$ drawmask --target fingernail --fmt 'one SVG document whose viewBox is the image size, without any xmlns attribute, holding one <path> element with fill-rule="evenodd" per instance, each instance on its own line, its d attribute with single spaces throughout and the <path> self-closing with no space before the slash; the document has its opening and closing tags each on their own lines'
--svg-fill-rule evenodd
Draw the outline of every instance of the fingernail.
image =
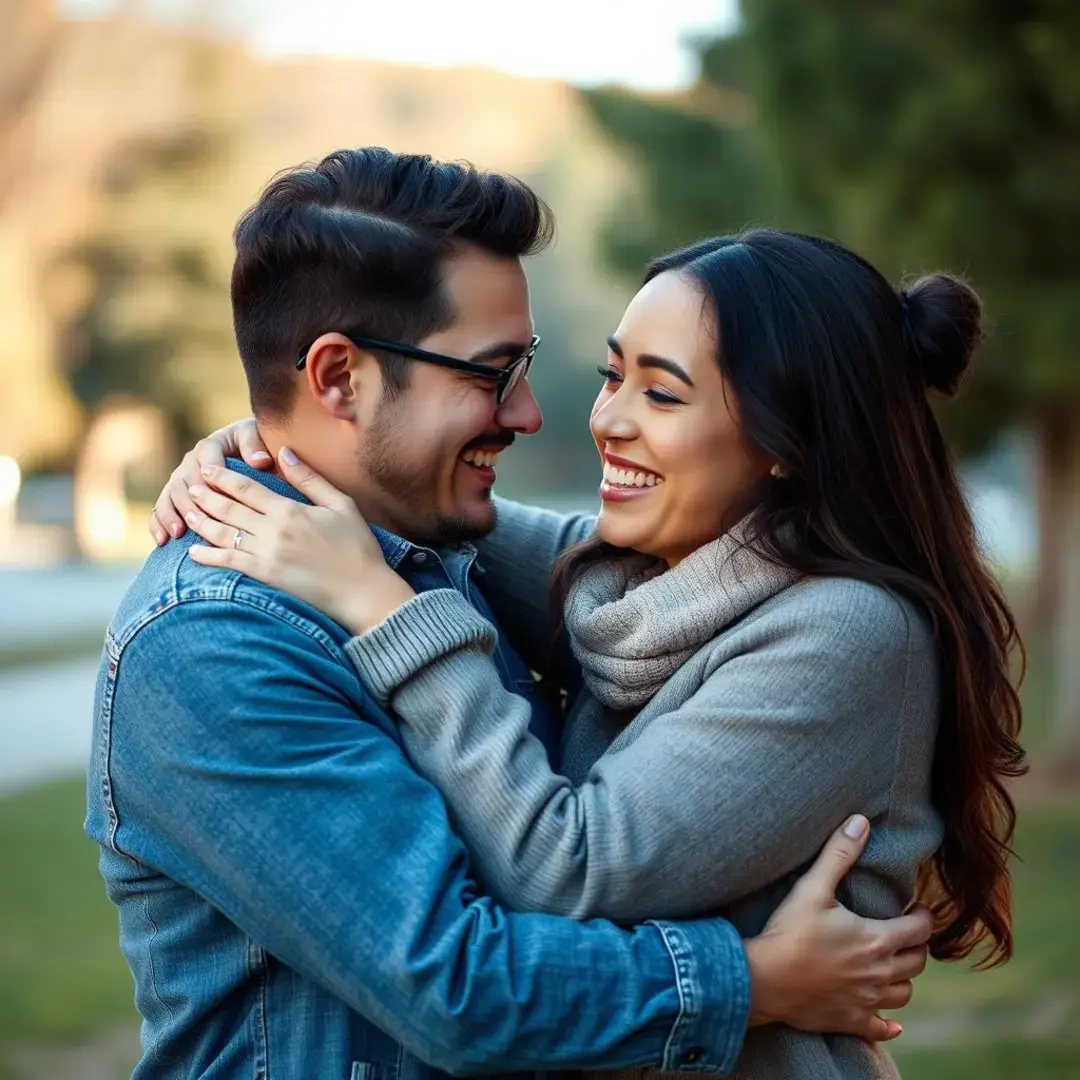
<svg viewBox="0 0 1080 1080">
<path fill-rule="evenodd" d="M 159 529 L 154 532 L 155 540 L 158 546 L 164 545 L 167 541 L 168 537 L 164 530 Z"/>
<path fill-rule="evenodd" d="M 253 460 L 264 461 L 272 460 L 270 453 L 263 451 L 256 451 L 251 455 Z"/>
<path fill-rule="evenodd" d="M 196 484 L 189 487 L 189 493 L 195 498 L 199 498 L 207 493 L 207 488 L 200 484 Z"/>
<path fill-rule="evenodd" d="M 179 523 L 175 523 L 170 526 L 170 532 L 174 538 L 179 538 L 182 533 L 182 527 Z"/>
<path fill-rule="evenodd" d="M 861 815 L 852 815 L 845 824 L 843 831 L 844 835 L 851 839 L 856 840 L 861 839 L 864 835 L 869 824 L 867 819 Z"/>
<path fill-rule="evenodd" d="M 185 514 L 185 519 L 190 526 L 195 527 L 199 521 L 199 516 L 196 512 L 192 511 Z"/>
<path fill-rule="evenodd" d="M 284 447 L 280 452 L 280 458 L 286 465 L 295 466 L 300 464 L 299 458 L 297 456 L 290 448 Z"/>
<path fill-rule="evenodd" d="M 211 465 L 206 465 L 201 468 L 201 475 L 206 478 L 212 477 L 216 471 L 216 467 Z"/>
</svg>

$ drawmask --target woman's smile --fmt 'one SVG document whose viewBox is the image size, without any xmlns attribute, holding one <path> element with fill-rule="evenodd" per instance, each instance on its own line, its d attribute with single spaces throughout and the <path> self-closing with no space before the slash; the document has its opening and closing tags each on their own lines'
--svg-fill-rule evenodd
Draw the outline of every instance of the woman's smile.
<svg viewBox="0 0 1080 1080">
<path fill-rule="evenodd" d="M 603 477 L 600 488 L 601 499 L 607 502 L 625 502 L 648 494 L 655 488 L 664 483 L 663 477 L 651 470 L 635 462 L 617 455 L 604 453 Z"/>
</svg>

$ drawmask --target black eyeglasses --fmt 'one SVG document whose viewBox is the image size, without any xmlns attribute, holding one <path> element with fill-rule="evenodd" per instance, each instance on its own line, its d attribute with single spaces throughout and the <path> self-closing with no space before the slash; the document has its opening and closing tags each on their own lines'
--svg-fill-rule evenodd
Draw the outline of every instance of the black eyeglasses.
<svg viewBox="0 0 1080 1080">
<path fill-rule="evenodd" d="M 502 368 L 427 351 L 408 344 L 377 339 L 342 332 L 345 336 L 359 348 L 378 349 L 408 358 L 461 371 L 497 383 L 496 400 L 499 405 L 508 399 L 523 379 L 527 376 L 540 341 L 534 334 L 526 351 Z M 308 349 L 299 356 L 296 365 L 297 370 L 302 370 L 306 365 Z"/>
</svg>

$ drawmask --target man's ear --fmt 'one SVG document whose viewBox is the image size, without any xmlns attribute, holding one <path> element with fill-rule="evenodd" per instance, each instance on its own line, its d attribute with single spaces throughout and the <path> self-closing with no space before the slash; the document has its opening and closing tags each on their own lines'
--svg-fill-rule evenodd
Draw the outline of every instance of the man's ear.
<svg viewBox="0 0 1080 1080">
<path fill-rule="evenodd" d="M 374 374 L 378 363 L 370 352 L 358 349 L 345 335 L 333 332 L 322 335 L 314 341 L 307 353 L 307 362 L 304 369 L 310 394 L 336 419 L 354 421 L 361 415 L 364 393 L 380 392 L 378 377 Z M 368 368 L 372 369 L 373 378 L 368 376 Z"/>
</svg>

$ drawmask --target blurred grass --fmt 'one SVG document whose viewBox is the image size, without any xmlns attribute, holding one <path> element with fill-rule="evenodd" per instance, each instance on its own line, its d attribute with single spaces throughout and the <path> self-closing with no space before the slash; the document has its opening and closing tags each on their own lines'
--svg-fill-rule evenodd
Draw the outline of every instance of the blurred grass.
<svg viewBox="0 0 1080 1080">
<path fill-rule="evenodd" d="M 100 655 L 104 638 L 104 630 L 55 636 L 47 641 L 17 642 L 0 647 L 0 672 L 68 660 L 76 660 Z"/>
<path fill-rule="evenodd" d="M 117 918 L 96 868 L 96 847 L 82 832 L 85 800 L 82 780 L 52 783 L 0 798 L 0 1067 L 14 1046 L 28 1041 L 47 1044 L 85 1039 L 118 1022 L 136 1022 L 132 980 L 119 951 Z"/>
<path fill-rule="evenodd" d="M 894 1055 L 906 1078 L 933 1080 L 957 1078 L 1080 1078 L 1080 1035 L 1072 1021 L 1080 1007 L 1080 809 L 1080 805 L 1021 809 L 1016 842 L 1017 861 L 1013 865 L 1015 956 L 1006 966 L 989 971 L 975 971 L 968 965 L 932 963 L 917 983 L 913 1003 L 899 1016 L 908 1033 L 897 1042 Z M 950 1035 L 958 1044 L 947 1049 L 919 1046 L 920 1042 L 949 1041 Z"/>
<path fill-rule="evenodd" d="M 1080 1053 L 1075 1048 L 1048 1046 L 1033 1042 L 1002 1043 L 985 1041 L 981 1043 L 943 1049 L 929 1049 L 911 1052 L 897 1052 L 893 1054 L 905 1080 L 1080 1080 Z"/>
<path fill-rule="evenodd" d="M 932 965 L 918 983 L 915 1001 L 901 1017 L 909 1030 L 894 1052 L 907 1080 L 1051 1080 L 1080 1079 L 1080 1038 L 1070 1020 L 1080 1007 L 1080 804 L 1070 807 L 1023 809 L 1017 840 L 1019 863 L 1015 866 L 1016 958 L 1002 969 L 978 974 L 960 965 Z M 0 1079 L 16 1075 L 4 1066 L 19 1045 L 52 1046 L 80 1042 L 122 1024 L 135 1024 L 132 981 L 118 949 L 117 920 L 97 873 L 95 846 L 82 833 L 84 795 L 82 781 L 62 781 L 0 798 L 0 997 Z"/>
</svg>

